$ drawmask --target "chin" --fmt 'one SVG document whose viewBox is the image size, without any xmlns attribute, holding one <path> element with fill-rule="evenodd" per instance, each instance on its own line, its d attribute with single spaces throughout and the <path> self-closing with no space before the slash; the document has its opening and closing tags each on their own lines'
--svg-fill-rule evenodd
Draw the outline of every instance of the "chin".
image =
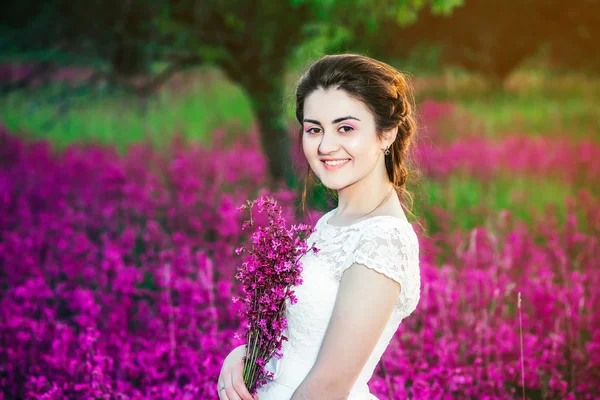
<svg viewBox="0 0 600 400">
<path fill-rule="evenodd" d="M 335 184 L 331 185 L 324 182 L 323 181 L 324 186 L 328 189 L 330 190 L 334 190 L 338 191 L 344 188 L 346 186 L 344 185 L 337 185 Z"/>
<path fill-rule="evenodd" d="M 318 161 L 319 165 L 318 169 L 319 173 L 316 173 L 314 168 L 313 171 L 319 180 L 327 189 L 334 190 L 340 190 L 350 185 L 356 181 L 347 176 L 343 171 L 338 172 L 330 171 L 326 170 L 320 161 Z"/>
<path fill-rule="evenodd" d="M 329 177 L 329 179 L 320 179 L 322 184 L 328 189 L 333 190 L 341 190 L 351 185 L 353 183 L 348 181 L 348 179 Z"/>
</svg>

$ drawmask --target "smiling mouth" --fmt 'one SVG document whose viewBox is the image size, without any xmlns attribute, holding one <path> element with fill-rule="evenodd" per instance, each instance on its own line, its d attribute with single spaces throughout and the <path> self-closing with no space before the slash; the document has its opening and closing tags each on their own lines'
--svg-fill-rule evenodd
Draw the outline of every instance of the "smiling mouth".
<svg viewBox="0 0 600 400">
<path fill-rule="evenodd" d="M 343 161 L 337 161 L 334 163 L 330 163 L 323 161 L 321 161 L 327 170 L 334 170 L 339 168 L 349 163 L 350 159 L 347 159 Z"/>
</svg>

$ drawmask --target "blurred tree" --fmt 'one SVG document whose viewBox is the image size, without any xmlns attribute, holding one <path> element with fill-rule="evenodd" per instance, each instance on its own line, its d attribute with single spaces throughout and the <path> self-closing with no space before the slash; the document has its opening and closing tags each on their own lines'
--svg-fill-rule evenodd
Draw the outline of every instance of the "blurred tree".
<svg viewBox="0 0 600 400">
<path fill-rule="evenodd" d="M 290 186 L 295 186 L 295 178 L 290 161 L 290 145 L 285 127 L 282 109 L 284 97 L 284 74 L 298 47 L 316 37 L 326 38 L 329 33 L 343 31 L 350 39 L 354 30 L 376 32 L 378 22 L 384 17 L 403 25 L 415 22 L 419 9 L 429 6 L 434 14 L 446 14 L 463 0 L 354 0 L 350 1 L 294 0 L 279 1 L 257 0 L 249 1 L 229 0 L 91 0 L 84 2 L 65 0 L 30 1 L 23 5 L 16 0 L 8 0 L 20 9 L 18 25 L 12 22 L 10 12 L 0 17 L 0 29 L 17 33 L 11 37 L 26 49 L 37 37 L 41 40 L 35 44 L 45 48 L 60 49 L 110 68 L 97 68 L 111 83 L 129 88 L 139 95 L 147 96 L 180 69 L 203 64 L 216 65 L 245 90 L 250 100 L 260 128 L 262 148 L 268 160 L 270 174 L 274 181 L 285 179 Z M 160 73 L 153 75 L 148 67 L 154 62 L 167 63 Z M 36 22 L 40 25 L 35 34 L 19 35 L 17 26 L 25 31 Z M 50 10 L 44 17 L 40 18 L 40 9 Z M 338 51 L 335 43 L 331 43 L 330 51 Z M 48 38 L 43 38 L 44 31 L 53 32 Z"/>
<path fill-rule="evenodd" d="M 154 44 L 160 40 L 160 36 L 152 28 L 152 22 L 161 10 L 162 4 L 153 1 L 137 0 L 88 0 L 84 2 L 78 2 L 70 0 L 53 0 L 58 8 L 64 22 L 64 35 L 63 40 L 69 43 L 69 50 L 81 54 L 89 53 L 94 57 L 107 61 L 110 66 L 115 79 L 125 79 L 149 72 L 149 63 L 153 58 L 151 53 Z"/>
<path fill-rule="evenodd" d="M 156 31 L 152 29 L 152 22 L 158 15 L 163 5 L 154 1 L 134 0 L 93 0 L 82 2 L 67 0 L 28 1 L 8 0 L 8 12 L 0 15 L 0 30 L 3 34 L 0 43 L 0 56 L 4 59 L 23 59 L 37 63 L 36 67 L 16 82 L 0 82 L 3 91 L 17 89 L 27 86 L 31 81 L 49 77 L 61 65 L 85 64 L 98 68 L 98 74 L 94 77 L 94 81 L 104 78 L 114 83 L 126 84 L 130 78 L 148 73 L 150 63 L 160 57 L 153 57 L 152 50 L 160 40 Z"/>
<path fill-rule="evenodd" d="M 177 38 L 174 48 L 181 59 L 197 58 L 220 66 L 232 80 L 240 84 L 249 97 L 260 127 L 262 148 L 268 159 L 270 175 L 276 180 L 284 178 L 290 186 L 295 186 L 295 178 L 289 158 L 290 146 L 285 127 L 282 109 L 284 97 L 284 74 L 295 51 L 307 41 L 341 30 L 347 33 L 350 38 L 356 28 L 361 27 L 371 32 L 375 31 L 379 20 L 385 16 L 401 24 L 413 23 L 419 9 L 426 4 L 431 7 L 434 13 L 447 13 L 462 0 L 435 0 L 426 2 L 419 0 L 336 1 L 308 0 L 293 0 L 274 2 L 266 0 L 244 1 L 235 0 L 223 1 L 172 0 L 159 20 L 159 28 Z M 329 49 L 333 50 L 338 43 L 331 43 Z"/>
<path fill-rule="evenodd" d="M 545 10 L 547 17 L 551 22 L 545 31 L 550 45 L 550 51 L 549 58 L 553 65 L 559 67 L 578 70 L 596 74 L 600 71 L 600 14 L 600 0 L 580 0 L 564 4 L 547 0 L 547 5 Z M 562 7 L 562 12 L 556 12 Z"/>
<path fill-rule="evenodd" d="M 10 59 L 15 55 L 39 51 L 43 51 L 56 46 L 62 36 L 61 24 L 55 24 L 60 18 L 57 8 L 52 5 L 38 4 L 13 0 L 8 0 L 4 3 L 5 12 L 0 14 L 0 56 L 4 59 Z M 7 70 L 2 71 L 0 84 L 0 92 L 22 89 L 32 80 L 47 78 L 54 70 L 54 64 L 48 60 L 44 59 L 37 63 L 35 67 L 23 72 L 21 79 L 14 80 L 7 76 Z"/>
<path fill-rule="evenodd" d="M 426 43 L 442 46 L 440 63 L 458 65 L 468 70 L 482 73 L 497 85 L 501 84 L 515 68 L 545 45 L 549 45 L 549 58 L 554 66 L 596 73 L 600 70 L 600 58 L 594 55 L 600 54 L 600 6 L 600 0 L 576 0 L 566 3 L 550 0 L 523 0 L 509 4 L 501 0 L 465 0 L 464 4 L 455 8 L 450 17 L 433 13 L 428 9 L 421 10 L 415 23 L 408 26 L 402 26 L 389 19 L 381 21 L 378 37 L 392 38 L 396 40 L 376 41 L 365 35 L 356 35 L 356 46 L 370 48 L 375 54 L 404 58 L 418 45 Z"/>
</svg>

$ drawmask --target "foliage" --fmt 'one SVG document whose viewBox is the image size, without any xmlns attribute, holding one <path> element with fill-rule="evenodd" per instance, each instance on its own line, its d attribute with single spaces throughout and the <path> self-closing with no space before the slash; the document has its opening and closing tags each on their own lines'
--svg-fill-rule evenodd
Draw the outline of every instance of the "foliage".
<svg viewBox="0 0 600 400">
<path fill-rule="evenodd" d="M 424 44 L 439 45 L 442 49 L 440 64 L 459 66 L 468 70 L 483 73 L 489 79 L 498 84 L 502 82 L 520 65 L 531 57 L 540 56 L 546 59 L 548 66 L 571 71 L 581 71 L 598 74 L 600 67 L 597 57 L 589 56 L 600 52 L 599 43 L 595 38 L 600 34 L 600 15 L 597 11 L 600 4 L 598 0 L 579 0 L 570 2 L 567 8 L 558 6 L 554 0 L 529 0 L 508 4 L 500 0 L 479 1 L 475 0 L 467 0 L 452 9 L 451 15 L 436 15 L 431 8 L 424 8 L 418 12 L 414 23 L 408 26 L 401 26 L 394 20 L 381 20 L 378 32 L 379 37 L 395 37 L 400 39 L 394 41 L 369 44 L 370 40 L 365 43 L 359 42 L 360 47 L 369 48 L 376 55 L 396 58 L 407 57 L 413 49 Z"/>
</svg>

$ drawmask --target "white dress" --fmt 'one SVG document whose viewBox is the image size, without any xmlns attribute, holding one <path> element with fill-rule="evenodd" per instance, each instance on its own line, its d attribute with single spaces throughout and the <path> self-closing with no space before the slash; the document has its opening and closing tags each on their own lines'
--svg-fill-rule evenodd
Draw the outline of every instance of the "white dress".
<svg viewBox="0 0 600 400">
<path fill-rule="evenodd" d="M 294 288 L 298 303 L 291 305 L 287 299 L 286 309 L 287 327 L 283 334 L 289 339 L 282 343 L 283 358 L 271 357 L 266 366 L 267 370 L 274 372 L 274 378 L 258 389 L 259 400 L 289 400 L 295 390 L 305 378 L 315 362 L 331 316 L 339 285 L 343 272 L 354 263 L 358 263 L 382 273 L 400 283 L 401 291 L 394 310 L 377 344 L 350 393 L 348 400 L 370 400 L 377 399 L 369 390 L 367 385 L 380 359 L 398 328 L 400 322 L 414 311 L 420 298 L 419 244 L 413 227 L 407 220 L 392 216 L 378 216 L 368 218 L 347 226 L 341 227 L 327 224 L 328 219 L 335 214 L 337 208 L 325 214 L 317 221 L 314 232 L 306 239 L 309 249 L 313 244 L 321 250 L 316 254 L 311 250 L 301 258 L 303 283 Z"/>
</svg>

